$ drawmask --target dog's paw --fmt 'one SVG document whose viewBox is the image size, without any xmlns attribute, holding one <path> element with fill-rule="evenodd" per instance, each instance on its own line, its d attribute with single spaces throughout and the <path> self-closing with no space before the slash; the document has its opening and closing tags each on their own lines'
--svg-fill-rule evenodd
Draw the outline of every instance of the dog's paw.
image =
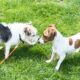
<svg viewBox="0 0 80 80">
<path fill-rule="evenodd" d="M 55 71 L 58 71 L 59 69 L 60 68 L 56 66 L 55 69 Z"/>
</svg>

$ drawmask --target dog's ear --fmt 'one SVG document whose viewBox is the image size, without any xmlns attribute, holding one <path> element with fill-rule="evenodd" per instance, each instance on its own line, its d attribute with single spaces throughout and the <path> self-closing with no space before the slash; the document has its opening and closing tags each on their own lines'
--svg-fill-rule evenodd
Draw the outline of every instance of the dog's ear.
<svg viewBox="0 0 80 80">
<path fill-rule="evenodd" d="M 80 39 L 77 39 L 75 42 L 75 49 L 79 48 L 80 46 Z"/>
<path fill-rule="evenodd" d="M 55 24 L 51 24 L 47 27 L 54 29 L 56 29 Z"/>
<path fill-rule="evenodd" d="M 31 30 L 27 27 L 25 28 L 24 29 L 24 33 L 29 36 L 30 34 L 31 36 Z"/>
<path fill-rule="evenodd" d="M 51 33 L 50 40 L 52 41 L 56 35 L 57 34 L 55 30 L 54 32 Z"/>
<path fill-rule="evenodd" d="M 30 21 L 27 23 L 26 24 L 28 25 L 32 25 L 32 22 Z"/>
</svg>

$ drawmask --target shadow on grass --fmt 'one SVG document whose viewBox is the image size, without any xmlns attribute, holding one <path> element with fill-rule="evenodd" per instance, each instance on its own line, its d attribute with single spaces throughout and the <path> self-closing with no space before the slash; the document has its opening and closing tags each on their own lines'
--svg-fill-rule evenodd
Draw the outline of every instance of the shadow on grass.
<svg viewBox="0 0 80 80">
<path fill-rule="evenodd" d="M 46 58 L 46 55 L 42 54 L 44 52 L 40 51 L 40 49 L 29 46 L 28 47 L 24 46 L 22 47 L 17 49 L 13 55 L 15 58 L 15 59 L 24 58 L 29 58 L 36 59 L 36 58 L 40 59 L 43 58 L 41 57 Z"/>
<path fill-rule="evenodd" d="M 17 60 L 17 59 L 26 58 L 30 59 L 34 59 L 37 60 L 35 59 L 41 60 L 43 57 L 43 59 L 47 58 L 45 54 L 37 47 L 33 46 L 34 47 L 30 46 L 25 46 L 21 47 L 18 47 L 8 59 L 12 58 L 11 59 L 13 58 Z M 3 48 L 0 52 L 0 59 L 1 61 L 4 57 L 4 50 Z M 13 49 L 12 47 L 10 51 Z"/>
<path fill-rule="evenodd" d="M 10 60 L 10 63 L 12 61 L 12 62 L 15 62 L 16 60 L 19 60 L 23 58 L 24 59 L 27 58 L 27 59 L 32 59 L 32 60 L 40 60 L 41 61 L 41 60 L 46 60 L 47 59 L 47 56 L 46 56 L 43 51 L 44 49 L 43 50 L 40 50 L 40 46 L 39 47 L 37 46 L 30 47 L 30 46 L 22 46 L 22 47 L 18 47 L 9 58 L 7 63 L 9 63 L 9 60 Z M 76 54 L 72 56 L 71 55 L 67 57 L 62 63 L 60 68 L 60 72 L 62 72 L 64 74 L 68 73 L 67 73 L 72 71 L 72 68 L 74 66 L 74 67 L 80 66 L 80 53 Z M 0 60 L 2 60 L 4 58 L 4 49 L 0 50 Z M 57 63 L 57 61 L 55 62 L 55 66 L 54 67 L 56 66 Z M 11 51 L 13 48 L 11 48 Z M 52 67 L 54 63 L 52 64 Z M 51 66 L 50 66 L 51 64 L 49 66 L 51 68 Z M 46 52 L 46 51 L 45 51 Z M 13 61 L 12 60 L 13 60 Z"/>
<path fill-rule="evenodd" d="M 0 50 L 0 59 L 1 61 L 4 57 L 4 48 Z"/>
<path fill-rule="evenodd" d="M 60 71 L 65 72 L 63 73 L 70 72 L 72 71 L 72 67 L 75 67 L 80 66 L 80 53 L 78 54 L 72 56 L 74 57 L 70 56 L 72 57 L 66 57 L 68 58 L 64 60 L 60 68 Z"/>
</svg>

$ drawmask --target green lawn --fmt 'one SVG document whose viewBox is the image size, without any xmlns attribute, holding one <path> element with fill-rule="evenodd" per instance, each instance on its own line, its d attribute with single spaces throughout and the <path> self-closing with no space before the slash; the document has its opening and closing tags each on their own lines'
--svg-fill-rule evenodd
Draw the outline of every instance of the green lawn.
<svg viewBox="0 0 80 80">
<path fill-rule="evenodd" d="M 33 25 L 38 29 L 38 34 L 41 36 L 44 30 L 49 24 L 54 23 L 59 31 L 65 36 L 70 36 L 78 32 L 80 32 L 80 0 L 66 0 L 62 1 L 58 0 L 0 0 L 0 22 L 27 22 L 32 21 Z M 57 72 L 54 71 L 55 65 L 56 67 L 57 60 L 54 61 L 49 64 L 45 63 L 45 59 L 46 60 L 50 57 L 51 53 L 51 42 L 48 43 L 43 45 L 41 45 L 37 43 L 34 47 L 30 47 L 25 45 L 21 43 L 19 47 L 10 57 L 6 62 L 1 65 L 0 66 L 0 80 L 80 80 L 80 53 L 74 54 L 67 57 L 62 64 L 60 70 Z M 0 52 L 0 61 L 4 56 L 4 50 L 3 48 Z"/>
</svg>

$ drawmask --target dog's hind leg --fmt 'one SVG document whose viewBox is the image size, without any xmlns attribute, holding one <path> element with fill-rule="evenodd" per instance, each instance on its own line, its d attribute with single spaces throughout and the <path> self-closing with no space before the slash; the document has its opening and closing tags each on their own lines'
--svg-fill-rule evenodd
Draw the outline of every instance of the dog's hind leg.
<svg viewBox="0 0 80 80">
<path fill-rule="evenodd" d="M 62 53 L 64 54 L 60 55 L 60 59 L 59 59 L 57 64 L 55 68 L 56 71 L 58 71 L 60 67 L 61 63 L 62 63 L 66 56 L 66 54 Z"/>
</svg>

